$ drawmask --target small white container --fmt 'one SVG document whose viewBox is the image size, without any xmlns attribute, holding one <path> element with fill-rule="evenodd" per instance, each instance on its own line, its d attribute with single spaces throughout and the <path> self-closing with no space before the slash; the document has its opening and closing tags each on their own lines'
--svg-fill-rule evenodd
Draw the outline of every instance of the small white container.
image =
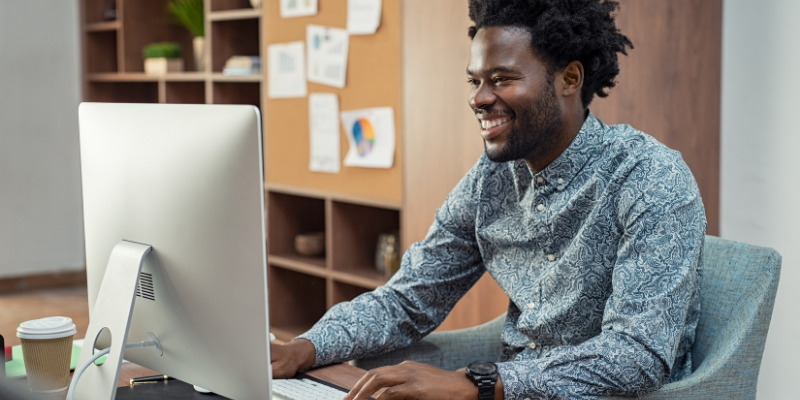
<svg viewBox="0 0 800 400">
<path fill-rule="evenodd" d="M 169 59 L 161 57 L 162 58 L 146 58 L 144 61 L 144 69 L 146 74 L 153 75 L 162 75 L 173 72 L 183 72 L 184 68 L 183 59 L 179 58 Z"/>
</svg>

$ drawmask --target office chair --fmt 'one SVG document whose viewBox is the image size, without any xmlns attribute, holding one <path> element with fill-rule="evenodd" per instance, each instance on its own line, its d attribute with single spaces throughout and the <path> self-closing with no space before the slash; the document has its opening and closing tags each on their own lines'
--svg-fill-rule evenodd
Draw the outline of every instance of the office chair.
<svg viewBox="0 0 800 400">
<path fill-rule="evenodd" d="M 775 250 L 731 241 L 706 235 L 703 258 L 704 266 L 701 294 L 701 314 L 692 351 L 694 372 L 685 379 L 665 385 L 653 393 L 641 398 L 655 400 L 677 399 L 710 400 L 726 399 L 733 400 L 755 399 L 758 374 L 779 281 L 781 257 Z M 411 346 L 380 356 L 355 360 L 353 365 L 366 369 L 412 360 L 450 370 L 458 369 L 475 360 L 496 360 L 500 353 L 500 336 L 506 316 L 501 316 L 480 326 L 447 332 L 435 332 Z M 606 400 L 628 399 L 621 397 L 611 397 Z"/>
</svg>

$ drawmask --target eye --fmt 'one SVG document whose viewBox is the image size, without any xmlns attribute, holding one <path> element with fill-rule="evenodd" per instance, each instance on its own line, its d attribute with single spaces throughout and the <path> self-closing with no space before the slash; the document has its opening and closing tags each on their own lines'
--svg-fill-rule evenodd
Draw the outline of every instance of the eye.
<svg viewBox="0 0 800 400">
<path fill-rule="evenodd" d="M 478 86 L 478 81 L 472 78 L 468 78 L 466 82 L 472 86 Z"/>
<path fill-rule="evenodd" d="M 503 77 L 496 77 L 492 79 L 495 84 L 499 84 L 504 82 L 508 80 L 507 79 Z"/>
</svg>

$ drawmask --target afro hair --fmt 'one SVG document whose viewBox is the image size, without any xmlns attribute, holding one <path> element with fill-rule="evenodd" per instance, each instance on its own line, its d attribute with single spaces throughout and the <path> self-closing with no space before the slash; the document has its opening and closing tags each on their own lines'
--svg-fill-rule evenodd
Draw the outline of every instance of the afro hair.
<svg viewBox="0 0 800 400">
<path fill-rule="evenodd" d="M 633 48 L 631 41 L 619 31 L 615 24 L 615 13 L 619 7 L 618 2 L 605 0 L 469 0 L 469 16 L 475 25 L 469 28 L 469 35 L 472 39 L 480 28 L 499 26 L 509 26 L 523 28 L 531 33 L 531 45 L 534 51 L 546 64 L 550 74 L 565 67 L 571 62 L 576 60 L 582 63 L 584 70 L 584 79 L 581 95 L 582 105 L 587 108 L 595 94 L 600 97 L 608 97 L 608 92 L 604 89 L 616 86 L 615 79 L 619 72 L 617 52 L 627 55 L 626 47 Z"/>
</svg>

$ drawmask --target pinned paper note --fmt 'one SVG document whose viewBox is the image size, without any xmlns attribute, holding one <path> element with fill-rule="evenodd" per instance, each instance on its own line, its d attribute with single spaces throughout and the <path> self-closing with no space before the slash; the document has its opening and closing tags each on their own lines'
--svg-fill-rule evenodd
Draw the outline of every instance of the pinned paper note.
<svg viewBox="0 0 800 400">
<path fill-rule="evenodd" d="M 341 118 L 350 146 L 349 150 L 344 161 L 344 165 L 377 168 L 390 168 L 393 164 L 395 145 L 395 126 L 393 109 L 389 107 L 381 107 L 341 112 Z"/>
<path fill-rule="evenodd" d="M 286 98 L 305 97 L 307 93 L 307 88 L 306 79 L 304 71 L 304 43 L 301 41 L 288 43 L 268 45 L 268 98 Z"/>
<path fill-rule="evenodd" d="M 310 151 L 310 158 L 309 169 L 312 171 L 332 173 L 338 173 L 340 169 L 340 140 L 338 119 L 339 109 L 338 98 L 336 94 L 326 93 L 310 93 L 309 98 Z"/>
<path fill-rule="evenodd" d="M 359 35 L 374 34 L 377 30 L 380 24 L 381 11 L 382 5 L 382 0 L 348 0 L 347 31 L 353 35 Z"/>
<path fill-rule="evenodd" d="M 309 16 L 317 14 L 318 10 L 318 0 L 280 0 L 280 13 L 282 18 L 294 17 Z"/>
<path fill-rule="evenodd" d="M 349 37 L 348 33 L 342 29 L 325 27 L 314 25 L 308 25 L 306 42 L 308 59 L 308 81 L 327 85 L 339 88 L 344 88 L 346 78 Z"/>
</svg>

